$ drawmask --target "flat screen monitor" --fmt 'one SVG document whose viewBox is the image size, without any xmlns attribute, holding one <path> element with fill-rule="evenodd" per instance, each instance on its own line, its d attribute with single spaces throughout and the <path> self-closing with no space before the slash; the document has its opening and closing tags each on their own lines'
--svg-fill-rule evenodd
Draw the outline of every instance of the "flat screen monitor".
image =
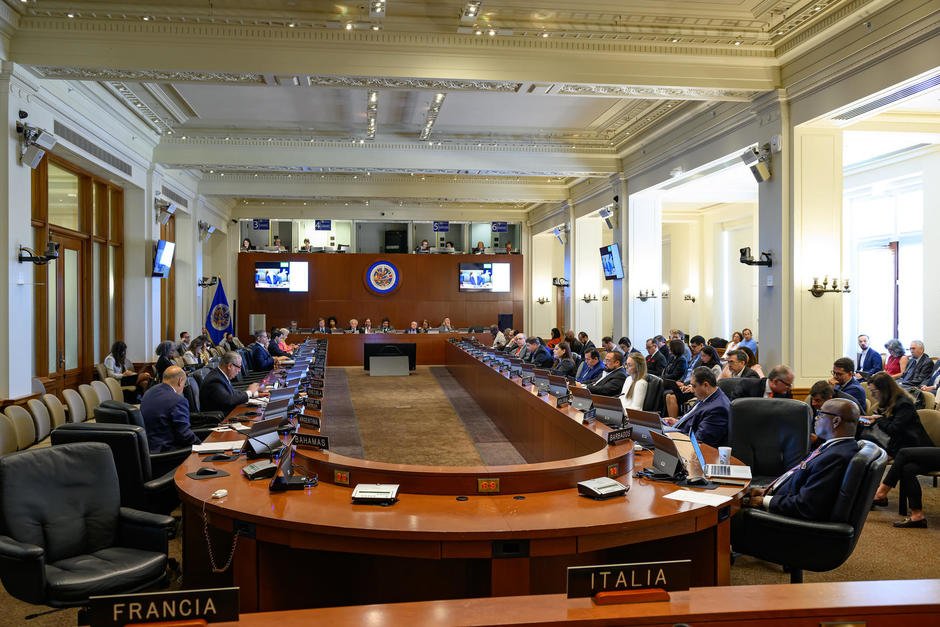
<svg viewBox="0 0 940 627">
<path fill-rule="evenodd" d="M 163 240 L 158 240 L 156 246 L 152 276 L 159 278 L 167 278 L 169 274 L 172 265 L 175 243 Z"/>
<path fill-rule="evenodd" d="M 506 293 L 510 291 L 510 263 L 461 263 L 459 269 L 459 291 L 466 292 L 489 292 Z"/>
<path fill-rule="evenodd" d="M 614 243 L 600 248 L 601 260 L 605 278 L 609 280 L 616 279 L 624 279 L 622 261 L 618 244 Z"/>
<path fill-rule="evenodd" d="M 264 290 L 299 292 L 308 292 L 308 261 L 257 261 L 255 265 L 255 289 Z"/>
</svg>

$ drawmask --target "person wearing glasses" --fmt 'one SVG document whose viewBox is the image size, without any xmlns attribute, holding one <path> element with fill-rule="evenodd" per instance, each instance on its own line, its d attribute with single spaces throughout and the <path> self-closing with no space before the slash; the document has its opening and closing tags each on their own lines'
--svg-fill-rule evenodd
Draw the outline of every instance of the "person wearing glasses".
<svg viewBox="0 0 940 627">
<path fill-rule="evenodd" d="M 866 394 L 860 383 L 854 376 L 854 365 L 851 359 L 842 357 L 836 360 L 833 365 L 832 371 L 832 377 L 828 382 L 833 386 L 834 390 L 849 395 L 857 403 L 862 414 L 866 412 L 867 403 Z"/>
</svg>

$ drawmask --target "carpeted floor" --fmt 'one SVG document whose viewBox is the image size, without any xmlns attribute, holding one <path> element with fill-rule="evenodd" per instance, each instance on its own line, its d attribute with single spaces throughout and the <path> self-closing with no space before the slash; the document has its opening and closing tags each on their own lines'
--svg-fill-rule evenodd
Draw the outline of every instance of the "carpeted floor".
<svg viewBox="0 0 940 627">
<path fill-rule="evenodd" d="M 365 458 L 372 461 L 433 466 L 453 466 L 482 465 L 483 461 L 451 403 L 426 366 L 419 366 L 409 377 L 372 377 L 361 368 L 346 368 L 351 401 L 358 424 Z"/>
</svg>

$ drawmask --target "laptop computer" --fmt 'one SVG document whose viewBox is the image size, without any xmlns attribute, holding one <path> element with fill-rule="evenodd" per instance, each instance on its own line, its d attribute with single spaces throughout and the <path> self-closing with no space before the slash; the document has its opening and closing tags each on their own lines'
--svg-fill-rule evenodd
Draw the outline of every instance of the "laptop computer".
<svg viewBox="0 0 940 627">
<path fill-rule="evenodd" d="M 625 409 L 628 422 L 633 426 L 632 439 L 643 446 L 653 448 L 655 445 L 649 432 L 655 432 L 661 435 L 664 433 L 661 417 L 657 413 L 631 409 Z"/>
<path fill-rule="evenodd" d="M 723 464 L 706 464 L 701 449 L 694 432 L 690 432 L 690 438 L 691 444 L 705 475 L 709 480 L 713 480 L 720 483 L 733 483 L 743 485 L 750 481 L 752 477 L 750 466 Z"/>
<path fill-rule="evenodd" d="M 624 421 L 624 410 L 619 397 L 613 397 L 591 394 L 591 400 L 596 411 L 596 419 L 608 426 L 615 427 L 620 427 Z"/>
<path fill-rule="evenodd" d="M 281 398 L 279 399 L 269 401 L 264 410 L 263 415 L 265 419 L 279 417 L 286 414 L 292 402 L 292 398 Z"/>
<path fill-rule="evenodd" d="M 269 398 L 269 405 L 275 401 L 283 399 L 289 399 L 295 396 L 298 389 L 296 385 L 294 386 L 286 386 L 280 387 L 271 392 Z"/>
<path fill-rule="evenodd" d="M 566 376 L 555 375 L 549 374 L 548 378 L 549 380 L 549 386 L 548 391 L 551 396 L 558 397 L 566 396 L 568 393 L 568 388 Z"/>
<path fill-rule="evenodd" d="M 593 396 L 586 388 L 573 386 L 569 388 L 569 390 L 572 396 L 572 407 L 575 409 L 583 412 L 589 410 L 593 405 L 591 398 Z"/>
<path fill-rule="evenodd" d="M 537 388 L 540 395 L 549 391 L 550 384 L 549 381 L 549 371 L 541 369 L 534 369 L 533 374 L 533 383 Z"/>
<path fill-rule="evenodd" d="M 671 478 L 684 478 L 688 474 L 682 459 L 675 444 L 671 438 L 655 431 L 650 431 L 649 433 L 654 444 L 655 450 L 653 458 L 653 469 L 647 469 L 655 475 L 664 475 Z"/>
</svg>

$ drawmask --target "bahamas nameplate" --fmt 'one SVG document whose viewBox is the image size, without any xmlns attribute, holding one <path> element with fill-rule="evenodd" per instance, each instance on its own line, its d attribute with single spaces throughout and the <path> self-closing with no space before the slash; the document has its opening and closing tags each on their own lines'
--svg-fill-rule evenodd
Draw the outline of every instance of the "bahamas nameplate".
<svg viewBox="0 0 940 627">
<path fill-rule="evenodd" d="M 572 567 L 567 568 L 567 598 L 589 597 L 601 592 L 638 590 L 656 588 L 670 591 L 690 589 L 691 560 L 676 560 L 657 562 L 618 564 L 594 566 Z"/>
<path fill-rule="evenodd" d="M 311 435 L 298 433 L 294 435 L 294 444 L 299 447 L 304 448 L 312 448 L 324 450 L 329 450 L 329 437 L 324 435 Z"/>
<path fill-rule="evenodd" d="M 303 414 L 298 415 L 298 420 L 300 424 L 306 426 L 320 430 L 321 424 L 320 418 L 315 416 L 310 416 Z"/>
<path fill-rule="evenodd" d="M 628 440 L 632 437 L 632 425 L 627 427 L 613 430 L 607 433 L 607 441 L 608 445 L 616 445 Z"/>
<path fill-rule="evenodd" d="M 128 624 L 135 624 L 159 622 L 204 620 L 208 623 L 238 621 L 239 589 L 235 587 L 214 589 L 184 590 L 166 592 L 140 593 L 121 595 L 95 596 L 89 598 L 89 610 L 86 624 L 108 627 L 122 627 Z"/>
</svg>

